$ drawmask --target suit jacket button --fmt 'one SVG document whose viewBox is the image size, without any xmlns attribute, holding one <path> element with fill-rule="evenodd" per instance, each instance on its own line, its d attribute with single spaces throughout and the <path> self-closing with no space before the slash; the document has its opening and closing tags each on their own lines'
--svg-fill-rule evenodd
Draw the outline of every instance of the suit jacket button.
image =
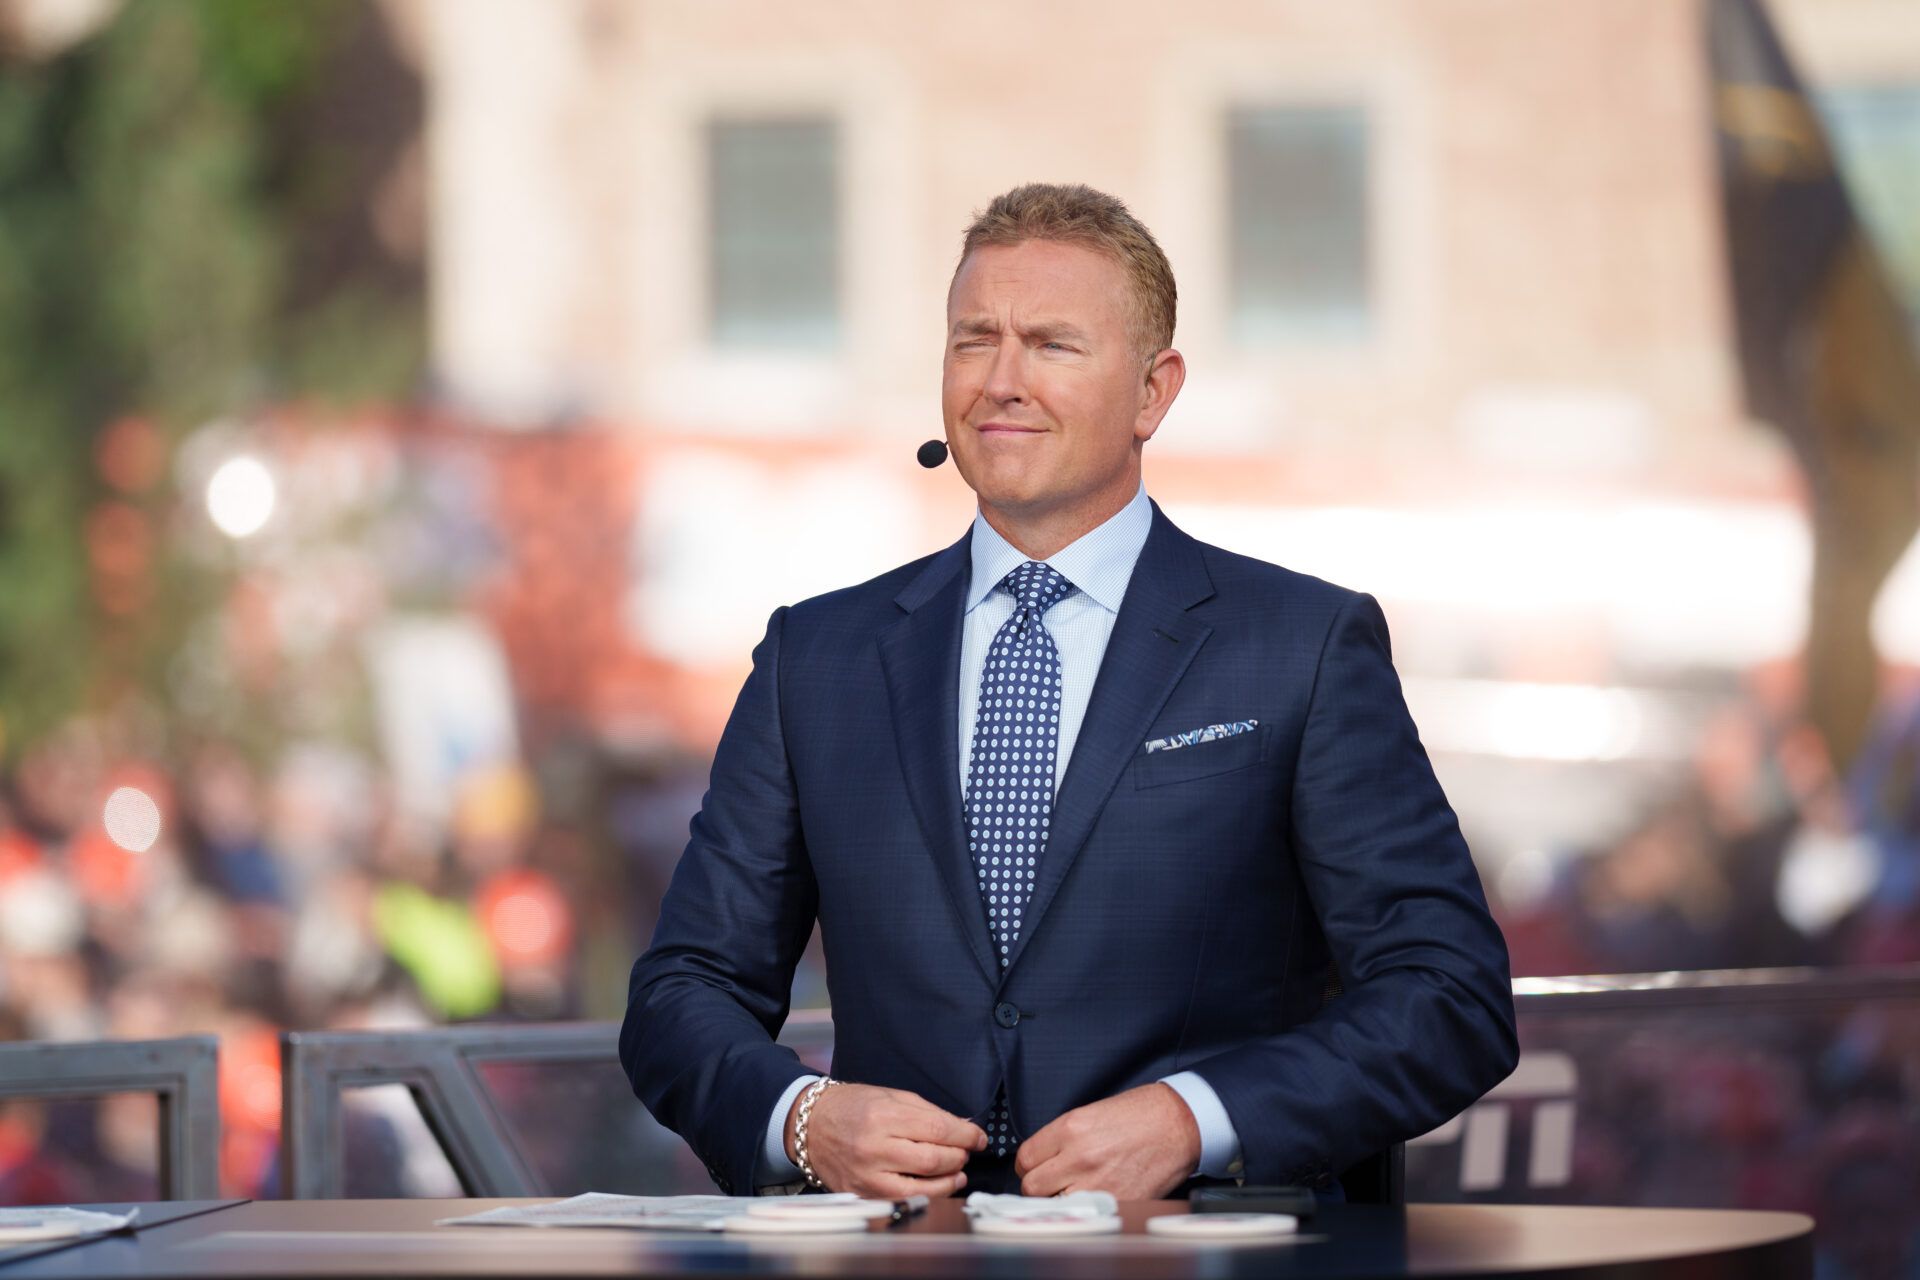
<svg viewBox="0 0 1920 1280">
<path fill-rule="evenodd" d="M 1004 1028 L 1014 1028 L 1018 1023 L 1021 1016 L 1020 1010 L 1010 1002 L 1001 1002 L 995 1006 L 993 1013 L 995 1023 Z"/>
</svg>

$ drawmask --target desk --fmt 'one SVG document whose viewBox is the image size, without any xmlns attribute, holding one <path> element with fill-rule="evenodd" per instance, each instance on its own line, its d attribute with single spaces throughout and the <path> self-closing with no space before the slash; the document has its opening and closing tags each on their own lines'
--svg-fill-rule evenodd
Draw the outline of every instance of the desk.
<svg viewBox="0 0 1920 1280">
<path fill-rule="evenodd" d="M 737 1238 L 594 1230 L 433 1227 L 434 1220 L 526 1200 L 255 1201 L 150 1228 L 135 1236 L 99 1240 L 0 1268 L 0 1280 L 130 1280 L 135 1277 L 517 1277 L 835 1276 L 932 1280 L 975 1276 L 1053 1280 L 1195 1278 L 1519 1275 L 1633 1278 L 1702 1277 L 1805 1280 L 1812 1275 L 1811 1219 L 1796 1214 L 1691 1210 L 1472 1205 L 1328 1206 L 1312 1220 L 1305 1239 L 1289 1244 L 1197 1245 L 1142 1235 L 1145 1218 L 1188 1209 L 1184 1202 L 1134 1202 L 1123 1206 L 1126 1235 L 1066 1241 L 1017 1243 L 968 1238 L 958 1202 L 941 1202 L 908 1225 L 859 1237 Z"/>
<path fill-rule="evenodd" d="M 183 1200 L 138 1203 L 139 1215 L 133 1228 L 134 1232 L 240 1205 L 246 1202 L 239 1199 Z M 57 1239 L 0 1246 L 0 1268 L 34 1257 L 77 1247 L 92 1241 L 84 1239 Z M 80 1207 L 109 1213 L 124 1213 L 137 1206 L 134 1202 L 88 1204 Z"/>
</svg>

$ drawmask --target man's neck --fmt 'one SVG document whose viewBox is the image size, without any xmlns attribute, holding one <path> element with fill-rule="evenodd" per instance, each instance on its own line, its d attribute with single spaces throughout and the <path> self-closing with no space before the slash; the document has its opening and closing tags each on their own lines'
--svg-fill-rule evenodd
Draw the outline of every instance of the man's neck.
<svg viewBox="0 0 1920 1280">
<path fill-rule="evenodd" d="M 1140 477 L 1136 472 L 1128 486 L 1116 497 L 1105 494 L 1098 503 L 1085 503 L 1070 509 L 1037 513 L 1014 513 L 980 502 L 980 515 L 1006 541 L 1030 560 L 1045 561 L 1107 522 L 1127 506 L 1139 489 Z"/>
</svg>

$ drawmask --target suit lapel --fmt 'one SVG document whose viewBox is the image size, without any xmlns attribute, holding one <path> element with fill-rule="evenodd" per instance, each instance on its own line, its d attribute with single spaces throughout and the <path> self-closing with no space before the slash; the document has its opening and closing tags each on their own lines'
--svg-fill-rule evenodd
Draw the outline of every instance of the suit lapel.
<svg viewBox="0 0 1920 1280">
<path fill-rule="evenodd" d="M 1154 504 L 1154 523 L 1129 581 L 1051 817 L 1048 840 L 1007 973 L 1016 965 L 1087 839 L 1122 771 L 1142 746 L 1151 725 L 1212 630 L 1186 612 L 1214 593 L 1198 543 L 1172 525 Z M 949 784 L 957 774 L 957 762 L 949 771 Z"/>
<path fill-rule="evenodd" d="M 957 697 L 964 599 L 969 578 L 969 535 L 939 554 L 895 600 L 908 614 L 879 635 L 878 645 L 889 693 L 896 742 L 911 803 L 922 828 L 926 846 L 937 865 L 960 928 L 983 975 L 996 982 L 998 970 L 967 844 L 959 790 Z"/>
</svg>

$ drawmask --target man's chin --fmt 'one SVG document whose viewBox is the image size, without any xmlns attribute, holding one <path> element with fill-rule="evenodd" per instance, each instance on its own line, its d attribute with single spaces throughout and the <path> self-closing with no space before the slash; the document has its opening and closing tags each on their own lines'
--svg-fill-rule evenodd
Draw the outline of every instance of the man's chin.
<svg viewBox="0 0 1920 1280">
<path fill-rule="evenodd" d="M 1043 490 L 982 485 L 975 488 L 976 495 L 982 508 L 1016 519 L 1026 520 L 1045 515 L 1058 503 L 1050 500 Z"/>
<path fill-rule="evenodd" d="M 1047 504 L 1048 496 L 1046 485 L 1032 473 L 1032 468 L 998 465 L 996 459 L 969 459 L 972 465 L 964 469 L 963 473 L 982 505 L 1013 514 L 1024 513 Z"/>
</svg>

